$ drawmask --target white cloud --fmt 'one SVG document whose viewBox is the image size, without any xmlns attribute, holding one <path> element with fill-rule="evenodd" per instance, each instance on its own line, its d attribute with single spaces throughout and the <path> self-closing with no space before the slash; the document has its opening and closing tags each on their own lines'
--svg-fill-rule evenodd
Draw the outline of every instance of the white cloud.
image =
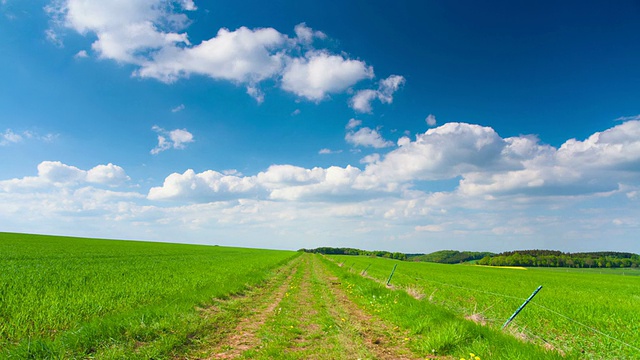
<svg viewBox="0 0 640 360">
<path fill-rule="evenodd" d="M 378 92 L 380 93 L 378 97 L 382 103 L 392 103 L 393 99 L 393 95 L 405 82 L 405 78 L 399 75 L 392 75 L 387 78 L 380 81 Z"/>
<path fill-rule="evenodd" d="M 161 0 L 103 1 L 97 2 L 85 0 L 56 1 L 46 8 L 55 21 L 82 34 L 96 33 L 97 39 L 92 45 L 92 49 L 98 53 L 100 57 L 113 60 L 140 65 L 153 52 L 164 47 L 170 47 L 180 43 L 189 44 L 186 34 L 176 32 L 183 29 L 189 23 L 186 15 L 174 12 L 172 7 Z M 182 9 L 187 11 L 193 9 L 192 3 L 182 2 Z"/>
<path fill-rule="evenodd" d="M 44 161 L 38 165 L 38 177 L 54 184 L 75 184 L 81 182 L 86 181 L 87 172 L 79 169 L 77 167 L 64 164 L 58 161 Z"/>
<path fill-rule="evenodd" d="M 366 89 L 358 91 L 351 99 L 350 102 L 350 107 L 357 111 L 364 113 L 371 113 L 372 111 L 371 103 L 373 100 L 378 98 L 378 93 L 376 90 Z"/>
<path fill-rule="evenodd" d="M 342 92 L 356 83 L 361 80 L 374 77 L 373 68 L 358 60 L 346 59 L 340 55 L 332 55 L 324 51 L 311 51 L 306 54 L 304 58 L 295 58 L 291 59 L 285 68 L 282 77 L 282 88 L 308 100 L 317 101 L 323 100 L 328 94 Z"/>
<path fill-rule="evenodd" d="M 306 169 L 295 169 L 287 167 L 270 168 L 266 173 L 262 173 L 258 175 L 258 179 L 261 183 L 261 185 L 271 189 L 269 199 L 294 201 L 299 200 L 326 200 L 330 198 L 349 196 L 353 195 L 355 191 L 352 185 L 360 173 L 360 169 L 351 166 L 343 167 L 332 166 L 326 169 L 316 168 L 310 170 Z M 273 177 L 269 172 L 278 172 L 279 182 L 273 182 Z M 271 179 L 263 182 L 265 178 Z"/>
<path fill-rule="evenodd" d="M 360 163 L 367 164 L 376 162 L 380 160 L 380 154 L 376 153 L 374 153 L 366 156 L 360 160 Z"/>
<path fill-rule="evenodd" d="M 360 120 L 355 119 L 351 118 L 345 127 L 348 130 L 354 129 L 362 124 L 362 121 Z"/>
<path fill-rule="evenodd" d="M 168 200 L 195 201 L 199 202 L 220 200 L 229 198 L 228 194 L 243 194 L 248 192 L 255 188 L 255 182 L 253 178 L 234 175 L 228 175 L 210 170 L 197 174 L 190 168 L 182 174 L 174 173 L 168 176 L 161 187 L 154 187 L 149 190 L 148 198 L 151 200 Z"/>
<path fill-rule="evenodd" d="M 234 30 L 220 28 L 215 37 L 204 40 L 198 44 L 192 44 L 185 30 L 190 21 L 185 13 L 197 9 L 191 0 L 173 3 L 162 0 L 138 0 L 107 2 L 99 2 L 84 0 L 59 0 L 46 7 L 55 25 L 72 29 L 83 35 L 95 34 L 96 38 L 91 47 L 100 58 L 135 65 L 134 75 L 144 78 L 153 78 L 168 84 L 192 75 L 202 75 L 219 80 L 226 80 L 246 87 L 247 93 L 261 103 L 265 97 L 258 84 L 267 79 L 273 79 L 285 90 L 312 101 L 321 101 L 329 94 L 343 92 L 359 81 L 373 77 L 373 69 L 362 61 L 350 59 L 343 55 L 330 54 L 327 50 L 317 50 L 312 47 L 313 40 L 326 38 L 325 34 L 307 27 L 304 23 L 297 25 L 294 30 L 296 37 L 292 39 L 272 28 L 250 29 L 244 26 Z M 59 40 L 59 34 L 50 28 L 46 35 L 52 40 Z M 300 44 L 308 50 L 304 56 L 300 56 Z"/>
<path fill-rule="evenodd" d="M 158 133 L 158 144 L 155 148 L 150 151 L 151 154 L 155 155 L 161 152 L 172 148 L 175 149 L 184 149 L 187 143 L 194 142 L 193 135 L 185 129 L 177 129 L 168 131 L 156 125 L 154 125 L 151 129 Z"/>
<path fill-rule="evenodd" d="M 242 27 L 234 31 L 222 28 L 218 32 L 216 37 L 204 41 L 198 45 L 190 47 L 165 47 L 153 55 L 152 59 L 141 62 L 141 68 L 136 72 L 137 76 L 155 78 L 168 83 L 173 82 L 182 77 L 192 74 L 199 74 L 208 76 L 212 78 L 232 81 L 238 83 L 254 84 L 260 81 L 274 76 L 281 70 L 283 60 L 282 47 L 285 43 L 286 36 L 271 28 L 266 28 L 253 30 Z"/>
<path fill-rule="evenodd" d="M 86 50 L 79 50 L 74 56 L 76 59 L 87 58 L 89 56 Z"/>
<path fill-rule="evenodd" d="M 355 146 L 371 147 L 376 148 L 383 148 L 393 146 L 394 144 L 393 142 L 383 139 L 380 133 L 376 129 L 372 129 L 367 127 L 363 127 L 356 131 L 352 131 L 348 132 L 345 136 L 345 140 Z"/>
<path fill-rule="evenodd" d="M 435 126 L 436 124 L 436 119 L 435 115 L 431 114 L 429 114 L 426 118 L 425 120 L 427 124 L 427 125 L 431 126 Z"/>
<path fill-rule="evenodd" d="M 11 129 L 7 129 L 4 133 L 0 133 L 0 146 L 6 146 L 13 143 L 17 143 L 22 141 L 23 139 L 21 135 L 14 133 Z"/>
<path fill-rule="evenodd" d="M 365 170 L 365 174 L 371 177 L 375 183 L 380 179 L 396 182 L 403 182 L 417 180 L 435 180 L 451 178 L 477 170 L 494 168 L 502 166 L 501 152 L 505 146 L 504 140 L 491 128 L 462 123 L 448 123 L 440 127 L 435 128 L 417 136 L 415 141 L 408 143 L 402 141 L 402 146 L 386 155 L 381 161 L 370 164 Z"/>
<path fill-rule="evenodd" d="M 20 143 L 26 139 L 31 140 L 37 140 L 48 143 L 54 141 L 59 135 L 50 133 L 43 135 L 41 135 L 35 132 L 27 130 L 17 133 L 11 130 L 12 129 L 8 129 L 3 132 L 5 133 L 0 133 L 0 146 L 7 146 L 13 144 Z"/>
<path fill-rule="evenodd" d="M 51 29 L 47 29 L 46 31 L 45 29 L 45 38 L 54 45 L 58 47 L 63 47 L 63 42 L 60 38 L 56 32 Z"/>
<path fill-rule="evenodd" d="M 344 168 L 333 166 L 326 168 L 317 167 L 310 169 L 289 165 L 272 165 L 265 171 L 261 172 L 254 176 L 227 175 L 211 170 L 196 174 L 191 168 L 182 174 L 175 173 L 168 176 L 162 186 L 151 188 L 147 197 L 151 200 L 173 200 L 198 202 L 221 201 L 227 201 L 232 199 L 255 198 L 266 200 L 283 200 L 292 201 L 313 199 L 319 201 L 337 197 L 349 197 L 361 191 L 352 187 L 360 173 L 360 169 L 350 166 Z"/>
<path fill-rule="evenodd" d="M 171 112 L 174 113 L 179 112 L 185 109 L 185 105 L 183 104 L 181 104 L 171 109 Z"/>
<path fill-rule="evenodd" d="M 31 191 L 35 188 L 66 187 L 71 187 L 84 184 L 96 184 L 110 186 L 118 186 L 130 180 L 123 169 L 116 165 L 110 163 L 106 165 L 98 165 L 88 171 L 82 170 L 74 166 L 68 165 L 58 161 L 43 161 L 37 167 L 38 174 L 35 176 L 0 181 L 0 190 L 7 192 L 14 192 Z"/>
<path fill-rule="evenodd" d="M 615 120 L 619 121 L 623 121 L 636 120 L 640 120 L 640 113 L 639 115 L 629 116 L 623 116 L 616 119 Z"/>
<path fill-rule="evenodd" d="M 584 140 L 570 140 L 559 148 L 543 144 L 534 136 L 500 137 L 492 128 L 460 123 L 446 124 L 404 141 L 402 146 L 364 157 L 362 168 L 352 166 L 304 167 L 289 165 L 274 165 L 254 175 L 244 175 L 233 170 L 196 172 L 192 170 L 168 175 L 162 184 L 151 188 L 146 195 L 127 191 L 98 189 L 98 185 L 122 184 L 128 178 L 122 169 L 112 164 L 100 165 L 88 170 L 52 161 L 41 163 L 35 176 L 0 181 L 0 227 L 13 231 L 66 232 L 71 234 L 132 237 L 168 240 L 177 237 L 186 241 L 198 241 L 203 238 L 229 239 L 245 246 L 273 247 L 275 243 L 289 248 L 310 247 L 326 245 L 402 249 L 436 249 L 446 241 L 447 247 L 501 250 L 518 247 L 550 247 L 565 250 L 595 250 L 602 246 L 601 238 L 612 239 L 607 243 L 610 249 L 632 251 L 637 248 L 637 234 L 640 211 L 637 205 L 640 185 L 640 154 L 637 150 L 639 122 L 630 121 L 597 133 Z M 443 189 L 443 182 L 434 179 L 452 183 L 450 189 Z"/>
<path fill-rule="evenodd" d="M 333 154 L 342 153 L 342 150 L 333 150 L 326 148 L 322 148 L 324 149 L 319 150 L 318 154 Z"/>
<path fill-rule="evenodd" d="M 261 89 L 254 85 L 248 85 L 246 89 L 247 94 L 256 100 L 257 103 L 260 104 L 264 102 L 264 94 Z"/>
<path fill-rule="evenodd" d="M 359 112 L 368 113 L 372 112 L 371 102 L 376 99 L 380 100 L 383 103 L 389 104 L 393 102 L 393 95 L 405 82 L 404 77 L 397 75 L 392 75 L 387 78 L 380 81 L 377 90 L 366 89 L 358 91 L 350 100 L 350 106 L 355 110 Z"/>
<path fill-rule="evenodd" d="M 304 44 L 308 44 L 312 43 L 314 38 L 322 39 L 326 39 L 326 34 L 320 31 L 315 31 L 307 26 L 304 22 L 295 26 L 294 30 L 298 41 Z"/>
<path fill-rule="evenodd" d="M 578 163 L 582 166 L 587 167 L 620 168 L 625 169 L 640 165 L 640 119 L 626 122 L 604 131 L 595 133 L 583 141 L 579 141 L 572 139 L 568 140 L 558 149 L 557 158 L 561 164 L 569 166 L 574 165 Z"/>
<path fill-rule="evenodd" d="M 104 184 L 109 185 L 116 186 L 122 184 L 130 179 L 126 174 L 123 168 L 119 166 L 110 163 L 106 165 L 99 165 L 87 171 L 86 176 L 86 181 L 90 183 Z"/>
</svg>

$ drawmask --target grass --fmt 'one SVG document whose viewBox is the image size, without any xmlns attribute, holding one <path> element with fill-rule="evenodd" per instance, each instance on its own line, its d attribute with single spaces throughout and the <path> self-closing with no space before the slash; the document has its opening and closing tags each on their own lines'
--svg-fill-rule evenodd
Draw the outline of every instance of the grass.
<svg viewBox="0 0 640 360">
<path fill-rule="evenodd" d="M 399 264 L 391 282 L 398 289 L 410 289 L 411 293 L 425 296 L 421 302 L 444 308 L 460 317 L 473 317 L 478 321 L 484 321 L 487 328 L 498 329 L 515 310 L 540 284 L 543 288 L 533 301 L 508 327 L 507 331 L 514 336 L 539 345 L 555 349 L 570 358 L 591 359 L 611 358 L 622 359 L 635 359 L 640 357 L 640 300 L 640 276 L 620 276 L 622 268 L 615 271 L 584 271 L 532 268 L 526 270 L 424 263 L 401 262 L 387 259 L 347 256 L 330 256 L 336 263 L 344 263 L 344 268 L 359 272 L 369 266 L 366 274 L 381 282 L 386 282 L 394 264 Z M 596 329 L 629 345 L 595 332 L 583 325 Z M 442 335 L 444 344 L 448 336 Z"/>
<path fill-rule="evenodd" d="M 334 262 L 330 268 L 341 280 L 353 300 L 368 311 L 393 324 L 400 330 L 408 330 L 407 346 L 423 357 L 438 357 L 461 359 L 472 353 L 476 354 L 482 359 L 562 359 L 559 353 L 547 350 L 534 344 L 523 342 L 516 338 L 466 320 L 459 314 L 425 300 L 418 300 L 406 292 L 394 290 L 360 275 L 360 260 L 368 260 L 368 258 L 359 258 L 354 262 L 351 257 L 332 256 L 329 258 L 340 261 L 347 260 L 342 267 L 338 267 Z M 393 263 L 381 259 L 379 264 L 375 262 L 369 269 L 381 264 L 388 265 Z"/>
<path fill-rule="evenodd" d="M 200 358 L 223 354 L 255 359 L 392 358 L 467 358 L 471 352 L 483 359 L 632 359 L 640 357 L 640 277 L 632 269 L 515 269 L 403 262 L 379 258 L 347 256 L 326 256 L 280 251 L 158 243 L 132 242 L 0 233 L 0 358 L 33 359 L 66 359 L 70 358 L 129 359 Z M 506 319 L 539 284 L 545 287 L 504 333 L 498 330 Z M 392 268 L 398 265 L 389 288 L 384 285 Z M 629 345 L 594 332 L 583 325 L 595 328 Z M 367 277 L 359 274 L 367 267 Z M 483 325 L 464 319 L 471 318 Z"/>
<path fill-rule="evenodd" d="M 4 233 L 0 233 L 0 350 L 0 356 L 10 358 L 158 358 L 173 353 L 203 332 L 207 325 L 196 309 L 211 303 L 214 299 L 227 298 L 265 280 L 272 271 L 297 255 L 293 252 L 175 244 L 116 241 Z"/>
</svg>

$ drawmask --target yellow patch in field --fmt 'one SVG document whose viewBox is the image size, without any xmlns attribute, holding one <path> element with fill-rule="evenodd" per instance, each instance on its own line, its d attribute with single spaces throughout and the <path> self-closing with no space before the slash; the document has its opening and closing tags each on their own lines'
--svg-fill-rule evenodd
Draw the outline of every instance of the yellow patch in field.
<svg viewBox="0 0 640 360">
<path fill-rule="evenodd" d="M 527 268 L 519 266 L 498 266 L 480 265 L 475 265 L 473 266 L 492 268 L 497 268 L 510 269 L 527 270 Z"/>
</svg>

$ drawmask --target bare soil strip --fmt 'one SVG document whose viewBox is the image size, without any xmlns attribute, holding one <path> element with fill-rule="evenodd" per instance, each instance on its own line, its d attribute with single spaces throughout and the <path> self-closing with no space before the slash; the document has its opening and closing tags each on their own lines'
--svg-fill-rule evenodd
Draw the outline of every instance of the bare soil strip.
<svg viewBox="0 0 640 360">
<path fill-rule="evenodd" d="M 297 258 L 276 271 L 275 275 L 264 284 L 248 290 L 245 294 L 226 300 L 220 300 L 208 307 L 198 309 L 204 318 L 209 319 L 213 328 L 210 334 L 202 339 L 197 340 L 188 354 L 179 355 L 174 359 L 219 359 L 236 358 L 244 351 L 259 342 L 254 336 L 255 332 L 268 316 L 277 307 L 297 270 L 301 259 Z M 236 327 L 231 323 L 237 322 Z"/>
<path fill-rule="evenodd" d="M 260 344 L 260 340 L 256 338 L 256 332 L 265 322 L 267 318 L 271 316 L 278 305 L 282 300 L 290 286 L 291 281 L 293 277 L 298 270 L 298 267 L 294 267 L 291 273 L 275 292 L 270 295 L 269 300 L 261 304 L 261 308 L 257 309 L 248 317 L 242 319 L 228 338 L 223 341 L 221 345 L 216 348 L 213 353 L 208 359 L 234 359 L 240 356 L 244 351 L 254 348 Z"/>
</svg>

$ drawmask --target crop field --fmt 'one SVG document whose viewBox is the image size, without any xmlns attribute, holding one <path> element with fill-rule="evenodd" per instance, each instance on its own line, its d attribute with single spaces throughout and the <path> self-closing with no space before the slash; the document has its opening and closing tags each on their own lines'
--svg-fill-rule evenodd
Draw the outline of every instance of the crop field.
<svg viewBox="0 0 640 360">
<path fill-rule="evenodd" d="M 499 330 L 508 318 L 540 284 L 543 288 L 530 303 L 505 330 L 515 336 L 549 349 L 554 349 L 568 358 L 591 359 L 640 359 L 640 278 L 638 269 L 579 269 L 529 268 L 525 269 L 401 262 L 387 259 L 336 255 L 328 257 L 354 272 L 360 272 L 366 269 L 367 276 L 386 283 L 394 265 L 398 265 L 390 283 L 395 287 L 405 290 L 424 301 L 440 306 L 460 315 Z"/>
<path fill-rule="evenodd" d="M 637 359 L 638 327 L 639 277 L 615 272 L 595 273 L 487 268 L 483 267 L 402 262 L 378 258 L 347 256 L 328 256 L 282 251 L 125 241 L 117 241 L 0 233 L 0 358 L 19 359 L 231 359 L 468 359 L 472 353 L 482 359 Z M 503 333 L 498 327 L 538 284 L 545 288 Z M 384 284 L 394 264 L 398 265 L 389 288 Z M 588 325 L 615 338 L 599 335 L 582 325 Z M 367 267 L 366 277 L 360 273 Z"/>
<path fill-rule="evenodd" d="M 215 298 L 226 298 L 266 279 L 272 271 L 297 255 L 293 252 L 173 244 L 99 240 L 0 233 L 0 358 L 60 358 L 93 356 L 107 358 L 125 358 L 134 351 L 142 358 L 152 358 L 164 354 L 185 343 L 185 339 L 203 331 L 206 325 L 197 311 L 197 306 L 205 306 Z"/>
</svg>

